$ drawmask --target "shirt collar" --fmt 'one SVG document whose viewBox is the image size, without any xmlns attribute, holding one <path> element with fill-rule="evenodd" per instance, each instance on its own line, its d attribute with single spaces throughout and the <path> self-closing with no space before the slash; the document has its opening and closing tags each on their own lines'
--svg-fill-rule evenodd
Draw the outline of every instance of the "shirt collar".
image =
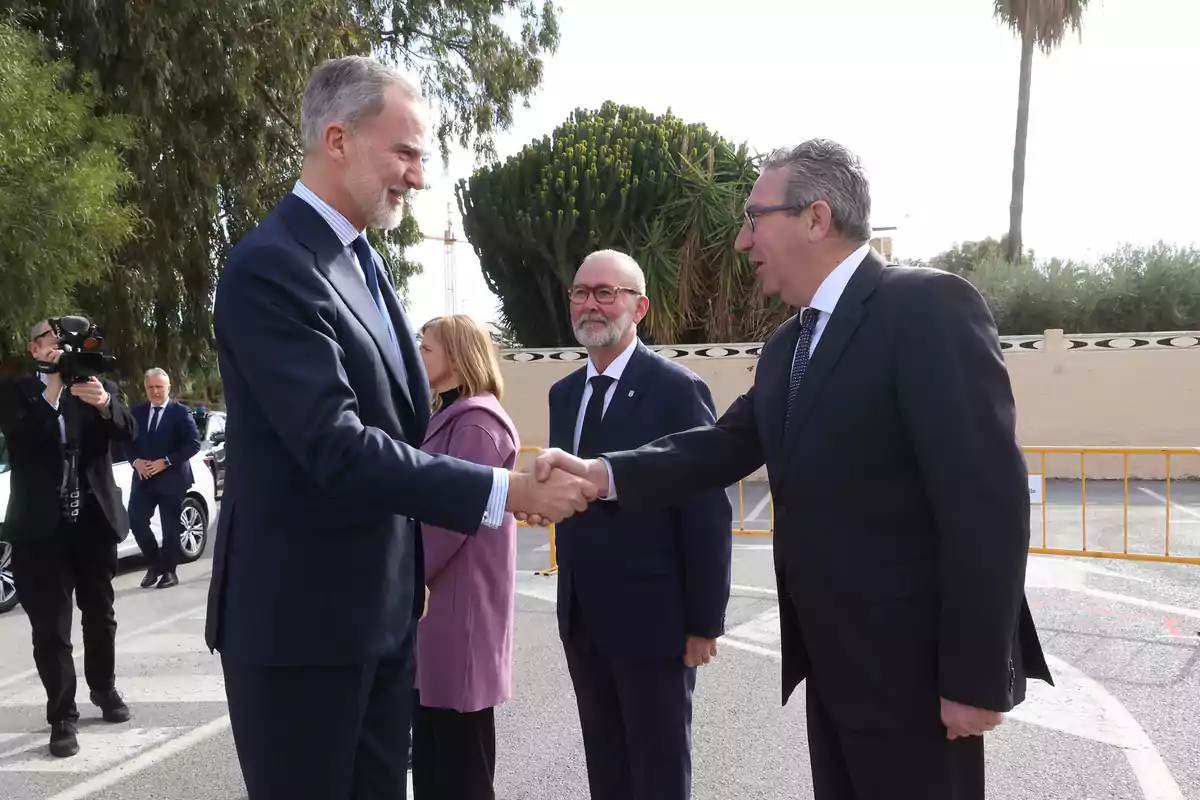
<svg viewBox="0 0 1200 800">
<path fill-rule="evenodd" d="M 598 372 L 590 356 L 588 360 L 586 380 L 590 381 L 591 378 L 601 374 L 613 378 L 614 382 L 619 382 L 621 376 L 638 344 L 638 340 L 636 336 L 630 343 L 608 366 L 602 374 Z"/>
<path fill-rule="evenodd" d="M 293 190 L 294 194 L 314 208 L 318 213 L 330 226 L 343 247 L 347 247 L 364 232 L 354 226 L 347 218 L 326 202 L 298 179 Z"/>
<path fill-rule="evenodd" d="M 870 243 L 864 243 L 843 260 L 825 279 L 818 288 L 813 297 L 811 307 L 827 314 L 832 314 L 839 300 L 850 280 L 870 250 Z"/>
</svg>

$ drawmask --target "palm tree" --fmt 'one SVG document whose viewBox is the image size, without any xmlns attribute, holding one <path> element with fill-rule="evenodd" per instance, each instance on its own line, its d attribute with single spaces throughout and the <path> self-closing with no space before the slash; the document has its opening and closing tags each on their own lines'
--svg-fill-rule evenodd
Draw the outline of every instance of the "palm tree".
<svg viewBox="0 0 1200 800">
<path fill-rule="evenodd" d="M 1022 42 L 1020 69 L 1017 121 L 1013 158 L 1012 191 L 1010 207 L 1010 223 L 1006 256 L 1011 263 L 1018 263 L 1022 252 L 1022 221 L 1026 150 L 1028 128 L 1032 59 L 1035 46 L 1048 55 L 1061 44 L 1068 30 L 1081 34 L 1081 18 L 1090 0 L 994 0 L 994 15 L 1018 35 Z"/>
</svg>

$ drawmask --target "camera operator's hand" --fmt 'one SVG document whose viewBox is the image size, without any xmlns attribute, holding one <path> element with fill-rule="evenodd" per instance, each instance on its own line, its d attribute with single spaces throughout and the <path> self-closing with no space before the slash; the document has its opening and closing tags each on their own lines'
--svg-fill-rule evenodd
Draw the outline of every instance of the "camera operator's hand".
<svg viewBox="0 0 1200 800">
<path fill-rule="evenodd" d="M 110 400 L 109 394 L 97 377 L 93 376 L 83 383 L 72 384 L 70 388 L 71 394 L 88 404 L 102 410 L 106 409 Z"/>
<path fill-rule="evenodd" d="M 47 401 L 54 405 L 58 404 L 62 391 L 63 383 L 60 373 L 55 372 L 47 375 L 44 395 Z M 45 363 L 57 364 L 65 353 L 60 349 L 54 348 L 39 354 L 36 359 Z"/>
</svg>

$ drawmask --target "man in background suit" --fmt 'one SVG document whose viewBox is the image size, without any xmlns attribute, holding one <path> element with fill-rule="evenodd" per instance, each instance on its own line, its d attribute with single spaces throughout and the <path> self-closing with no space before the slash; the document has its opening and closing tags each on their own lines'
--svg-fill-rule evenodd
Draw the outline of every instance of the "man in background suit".
<svg viewBox="0 0 1200 800">
<path fill-rule="evenodd" d="M 630 512 L 613 504 L 598 504 L 558 525 L 558 620 L 580 713 L 592 800 L 686 800 L 690 797 L 692 697 L 698 665 L 708 664 L 724 631 L 724 614 L 730 591 L 731 506 L 723 489 L 714 489 L 670 506 Z M 583 260 L 568 294 L 575 338 L 588 349 L 588 364 L 554 384 L 549 393 L 550 444 L 589 459 L 606 450 L 634 448 L 669 433 L 715 422 L 715 407 L 708 386 L 690 370 L 650 351 L 637 337 L 637 326 L 649 309 L 642 269 L 627 254 L 599 250 Z"/>
<path fill-rule="evenodd" d="M 184 498 L 194 479 L 189 459 L 201 450 L 200 436 L 191 411 L 170 397 L 170 378 L 163 369 L 153 368 L 146 372 L 144 384 L 148 402 L 136 406 L 131 410 L 139 432 L 133 444 L 135 474 L 129 500 L 130 525 L 140 549 L 150 565 L 141 583 L 142 588 L 168 588 L 178 584 L 176 569 L 182 558 L 182 507 Z M 155 541 L 150 524 L 156 507 L 160 516 L 162 547 Z"/>
<path fill-rule="evenodd" d="M 1016 438 L 1014 401 L 992 317 L 983 299 L 966 280 L 932 269 L 887 266 L 870 247 L 870 200 L 867 180 L 856 157 L 837 143 L 815 139 L 769 157 L 747 201 L 736 249 L 747 254 L 767 293 L 804 310 L 781 326 L 764 345 L 752 387 L 711 427 L 701 427 L 587 463 L 559 450 L 538 457 L 543 477 L 552 465 L 590 476 L 603 495 L 632 510 L 672 503 L 698 490 L 727 486 L 766 463 L 775 504 L 774 552 L 780 612 L 784 700 L 806 678 L 808 734 L 816 800 L 965 799 L 984 798 L 983 735 L 1024 698 L 1027 677 L 1051 681 L 1023 590 L 1030 531 L 1026 463 Z"/>
<path fill-rule="evenodd" d="M 468 534 L 502 524 L 506 510 L 541 511 L 558 520 L 585 509 L 595 487 L 571 475 L 544 485 L 530 476 L 420 452 L 430 412 L 429 389 L 415 339 L 383 258 L 368 244 L 364 228 L 394 229 L 403 219 L 406 192 L 421 188 L 428 110 L 413 87 L 398 74 L 369 58 L 349 57 L 323 63 L 311 77 L 302 102 L 301 125 L 305 154 L 300 179 L 270 214 L 235 246 L 221 277 L 215 298 L 214 329 L 227 406 L 228 472 L 216 539 L 206 635 L 209 647 L 220 650 L 234 738 L 250 800 L 404 798 L 413 685 L 413 637 L 425 601 L 418 521 Z"/>
<path fill-rule="evenodd" d="M 113 475 L 111 443 L 132 441 L 134 424 L 111 381 L 94 377 L 66 388 L 58 371 L 0 382 L 0 427 L 7 443 L 11 468 L 11 491 L 2 535 L 11 545 L 12 569 L 18 595 L 31 625 L 34 663 L 47 695 L 46 718 L 51 727 L 48 751 L 57 758 L 78 754 L 76 690 L 77 680 L 72 651 L 72 592 L 80 610 L 84 649 L 84 670 L 92 703 L 101 709 L 104 721 L 117 724 L 131 719 L 129 708 L 115 687 L 115 619 L 112 581 L 118 566 L 117 546 L 129 532 L 128 517 Z M 58 335 L 48 320 L 42 320 L 30 330 L 29 353 L 39 364 L 56 365 L 64 355 Z M 69 445 L 78 445 L 77 487 L 81 501 L 76 517 L 65 514 L 66 462 Z"/>
</svg>

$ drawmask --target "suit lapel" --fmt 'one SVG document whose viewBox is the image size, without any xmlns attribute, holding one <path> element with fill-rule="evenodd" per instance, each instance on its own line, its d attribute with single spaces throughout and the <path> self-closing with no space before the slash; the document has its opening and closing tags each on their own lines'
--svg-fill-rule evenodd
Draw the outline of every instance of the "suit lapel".
<svg viewBox="0 0 1200 800">
<path fill-rule="evenodd" d="M 377 254 L 376 268 L 385 303 L 395 329 L 404 371 L 407 377 L 402 386 L 416 417 L 421 435 L 418 440 L 423 441 L 430 417 L 431 397 L 423 362 L 420 356 L 414 332 L 396 294 L 395 287 L 392 282 L 390 268 L 380 268 L 387 266 L 381 254 Z"/>
<path fill-rule="evenodd" d="M 808 367 L 797 393 L 791 419 L 788 423 L 783 444 L 782 461 L 785 471 L 799 448 L 800 434 L 815 404 L 823 385 L 833 371 L 864 315 L 863 304 L 875 287 L 885 264 L 871 250 L 854 273 L 828 321 L 809 362 Z M 785 399 L 790 372 L 790 361 L 782 394 Z"/>
<path fill-rule="evenodd" d="M 307 202 L 289 193 L 281 203 L 289 228 L 298 241 L 313 252 L 317 259 L 317 266 L 366 330 L 380 352 L 388 372 L 410 410 L 415 410 L 409 386 L 409 375 L 396 352 L 356 259 L 352 258 L 323 218 Z M 426 422 L 420 426 L 423 432 L 428 420 L 428 402 L 423 415 L 419 415 Z M 402 335 L 401 326 L 396 326 L 398 340 Z M 393 312 L 393 325 L 397 315 Z"/>
<path fill-rule="evenodd" d="M 786 401 L 792 361 L 800 330 L 798 314 L 782 323 L 778 335 L 778 347 L 773 348 L 775 359 L 783 364 L 759 364 L 757 382 L 761 384 L 761 389 L 756 386 L 755 393 L 762 398 L 763 407 L 765 453 L 768 463 L 773 462 L 783 443 L 784 421 L 786 410 Z"/>
<path fill-rule="evenodd" d="M 647 368 L 654 356 L 645 345 L 639 340 L 614 389 L 613 394 L 602 420 L 601 428 L 605 442 L 610 440 L 609 433 L 621 425 L 623 421 L 630 419 L 636 406 L 646 394 L 645 385 L 647 378 Z"/>
<path fill-rule="evenodd" d="M 551 409 L 550 446 L 559 448 L 574 454 L 574 433 L 586 380 L 586 367 L 572 373 L 566 385 L 566 396 L 561 407 Z"/>
</svg>

